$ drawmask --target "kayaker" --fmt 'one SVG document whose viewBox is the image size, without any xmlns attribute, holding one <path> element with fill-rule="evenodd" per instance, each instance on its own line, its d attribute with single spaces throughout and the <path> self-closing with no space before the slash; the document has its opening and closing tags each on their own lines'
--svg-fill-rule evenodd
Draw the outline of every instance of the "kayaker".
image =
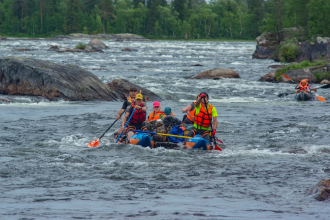
<svg viewBox="0 0 330 220">
<path fill-rule="evenodd" d="M 156 101 L 153 104 L 153 113 L 152 111 L 148 117 L 148 122 L 159 119 L 162 119 L 164 117 L 164 113 L 165 112 L 161 111 L 161 107 L 160 102 Z"/>
<path fill-rule="evenodd" d="M 134 102 L 135 97 L 137 93 L 137 89 L 133 87 L 131 89 L 130 87 L 129 96 L 128 95 L 127 100 L 123 102 L 123 104 L 121 108 L 118 112 L 116 116 L 116 120 L 120 119 L 122 114 L 126 109 L 127 107 L 131 105 L 132 102 Z"/>
<path fill-rule="evenodd" d="M 126 123 L 126 122 L 132 113 L 134 109 L 136 109 L 132 117 L 131 118 L 127 127 L 127 136 L 128 140 L 134 133 L 133 130 L 145 130 L 147 129 L 143 126 L 146 119 L 146 113 L 147 109 L 146 104 L 142 102 L 143 98 L 142 94 L 138 93 L 140 94 L 136 94 L 135 99 L 135 100 L 128 109 L 122 121 L 122 126 L 119 130 L 123 130 Z"/>
<path fill-rule="evenodd" d="M 209 97 L 207 93 L 205 92 L 201 92 L 203 93 L 200 93 L 195 105 L 194 104 L 195 109 L 194 120 L 194 127 L 192 130 L 188 132 L 187 136 L 193 137 L 198 134 L 210 142 L 210 131 L 211 133 L 212 131 L 212 136 L 214 136 L 216 132 L 217 124 L 217 112 L 215 107 L 208 103 Z M 211 131 L 211 123 L 213 123 L 213 130 Z"/>
<path fill-rule="evenodd" d="M 194 102 L 193 102 L 187 106 L 181 110 L 183 111 L 181 112 L 186 113 L 187 111 L 187 115 L 184 115 L 184 117 L 182 123 L 187 124 L 194 124 L 195 107 L 196 102 Z M 199 97 L 199 95 L 196 96 L 196 101 Z"/>
<path fill-rule="evenodd" d="M 310 93 L 312 91 L 317 92 L 317 89 L 315 88 L 311 89 L 311 88 L 308 82 L 308 79 L 303 79 L 302 81 L 301 79 L 300 85 L 298 82 L 295 88 L 296 89 L 295 93 L 301 93 L 299 92 L 304 91 Z"/>
</svg>

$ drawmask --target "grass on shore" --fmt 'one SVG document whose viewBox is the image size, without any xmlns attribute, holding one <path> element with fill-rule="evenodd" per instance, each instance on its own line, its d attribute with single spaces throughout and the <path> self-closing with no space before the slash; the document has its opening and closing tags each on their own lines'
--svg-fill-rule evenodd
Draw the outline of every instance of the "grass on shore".
<svg viewBox="0 0 330 220">
<path fill-rule="evenodd" d="M 311 62 L 306 60 L 299 63 L 291 63 L 288 65 L 286 65 L 282 68 L 277 70 L 276 73 L 276 77 L 277 81 L 280 81 L 282 74 L 290 70 L 303 69 L 305 68 L 317 66 L 319 68 L 321 68 L 325 66 L 330 62 L 328 61 L 320 60 L 313 62 Z"/>
</svg>

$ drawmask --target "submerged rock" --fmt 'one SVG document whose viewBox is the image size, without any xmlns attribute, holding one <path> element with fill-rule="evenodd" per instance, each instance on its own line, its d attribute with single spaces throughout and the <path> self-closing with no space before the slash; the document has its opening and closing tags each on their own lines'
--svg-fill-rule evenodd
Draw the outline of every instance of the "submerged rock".
<svg viewBox="0 0 330 220">
<path fill-rule="evenodd" d="M 274 70 L 270 72 L 260 78 L 259 81 L 266 82 L 264 81 L 271 82 L 277 82 L 276 77 L 276 70 Z"/>
<path fill-rule="evenodd" d="M 57 51 L 61 49 L 56 45 L 50 45 L 50 49 L 49 47 L 48 51 Z"/>
<path fill-rule="evenodd" d="M 125 48 L 123 49 L 121 50 L 123 51 L 139 51 L 137 49 Z"/>
<path fill-rule="evenodd" d="M 196 79 L 213 79 L 230 78 L 240 78 L 239 74 L 236 72 L 230 69 L 226 68 L 216 68 L 214 69 L 205 71 L 191 78 Z"/>
<path fill-rule="evenodd" d="M 22 52 L 27 51 L 32 51 L 36 49 L 26 48 L 14 48 L 16 49 L 12 49 L 12 51 L 18 51 Z"/>
<path fill-rule="evenodd" d="M 330 179 L 325 179 L 327 180 L 322 180 L 315 186 L 310 190 L 309 195 L 317 194 L 316 199 L 316 200 L 321 201 L 328 201 L 330 198 Z"/>
<path fill-rule="evenodd" d="M 60 98 L 66 100 L 74 101 L 93 100 L 113 100 L 118 98 L 117 94 L 106 86 L 98 77 L 87 71 L 75 65 L 63 65 L 57 64 L 47 61 L 39 60 L 31 58 L 14 57 L 0 58 L 0 94 L 21 95 L 43 96 L 49 100 L 55 100 Z"/>
<path fill-rule="evenodd" d="M 115 91 L 120 94 L 120 95 L 123 100 L 126 100 L 126 98 L 128 95 L 130 88 L 134 87 L 135 88 L 138 90 L 138 93 L 141 89 L 142 93 L 143 97 L 144 95 L 145 100 L 150 101 L 159 101 L 163 100 L 161 97 L 147 89 L 143 88 L 132 83 L 125 79 L 116 79 L 111 82 L 112 83 L 107 84 L 110 89 Z"/>
</svg>

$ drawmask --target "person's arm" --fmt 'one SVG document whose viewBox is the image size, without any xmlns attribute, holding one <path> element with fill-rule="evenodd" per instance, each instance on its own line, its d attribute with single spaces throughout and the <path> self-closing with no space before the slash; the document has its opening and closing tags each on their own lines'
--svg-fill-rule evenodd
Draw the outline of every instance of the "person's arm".
<svg viewBox="0 0 330 220">
<path fill-rule="evenodd" d="M 124 128 L 128 117 L 130 114 L 130 113 L 131 112 L 127 111 L 122 121 L 122 128 Z"/>
<path fill-rule="evenodd" d="M 190 111 L 192 107 L 190 103 L 189 105 L 182 109 L 182 111 L 183 113 L 188 112 Z"/>
<path fill-rule="evenodd" d="M 117 114 L 116 119 L 116 120 L 120 119 L 122 114 L 125 110 L 126 109 L 120 109 Z"/>
<path fill-rule="evenodd" d="M 200 95 L 196 101 L 196 105 L 195 103 L 196 108 L 198 106 L 200 106 L 202 98 L 201 99 Z"/>
<path fill-rule="evenodd" d="M 216 130 L 217 128 L 218 122 L 217 121 L 217 117 L 213 117 L 212 119 L 213 123 L 213 130 Z"/>
</svg>

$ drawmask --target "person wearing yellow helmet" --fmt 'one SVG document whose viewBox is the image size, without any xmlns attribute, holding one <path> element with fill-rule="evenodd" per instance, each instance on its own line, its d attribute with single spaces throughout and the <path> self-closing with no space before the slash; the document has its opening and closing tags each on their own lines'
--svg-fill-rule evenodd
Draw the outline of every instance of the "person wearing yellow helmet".
<svg viewBox="0 0 330 220">
<path fill-rule="evenodd" d="M 132 116 L 128 124 L 127 133 L 127 138 L 129 138 L 134 134 L 133 130 L 146 130 L 145 126 L 144 128 L 144 123 L 146 119 L 146 115 L 147 107 L 145 103 L 143 101 L 143 95 L 139 93 L 140 94 L 136 94 L 135 99 L 135 100 L 128 109 L 122 121 L 122 126 L 120 130 L 124 130 L 124 127 L 128 118 L 132 115 Z M 133 115 L 133 112 L 134 108 L 135 110 Z"/>
</svg>

